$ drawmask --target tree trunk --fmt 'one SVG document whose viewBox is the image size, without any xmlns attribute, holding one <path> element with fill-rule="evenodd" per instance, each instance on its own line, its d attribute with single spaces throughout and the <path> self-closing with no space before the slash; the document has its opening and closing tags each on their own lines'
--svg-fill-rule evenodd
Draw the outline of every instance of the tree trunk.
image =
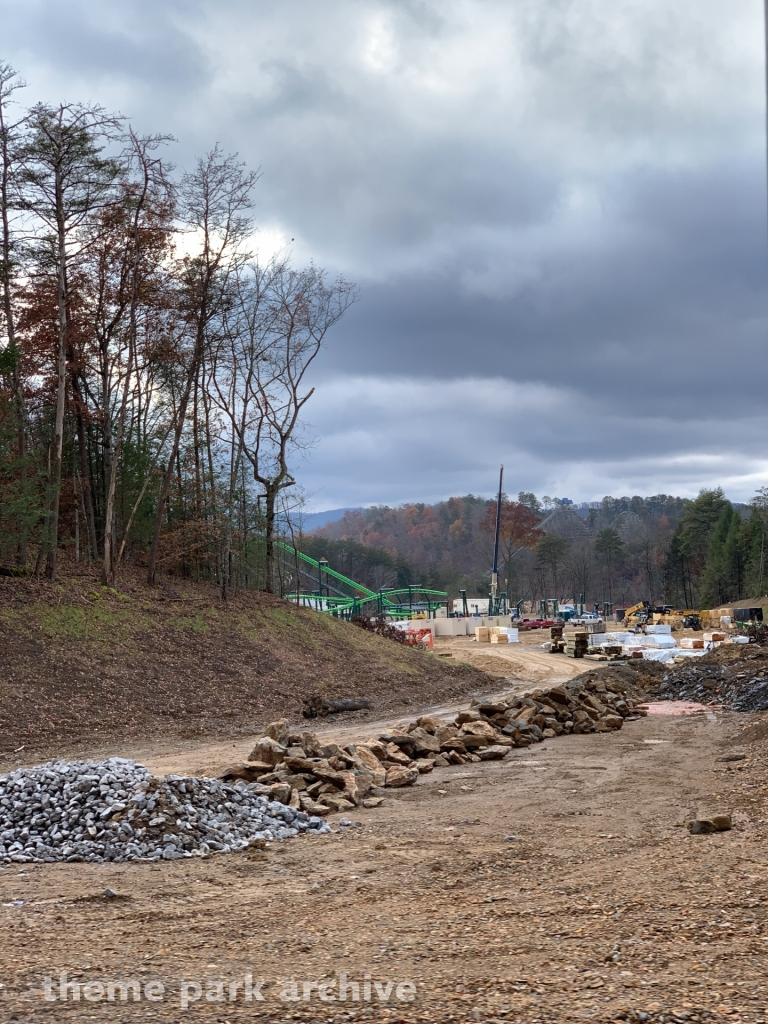
<svg viewBox="0 0 768 1024">
<path fill-rule="evenodd" d="M 278 488 L 268 483 L 265 487 L 265 556 L 266 560 L 265 569 L 266 580 L 264 589 L 269 593 L 274 593 L 275 573 L 274 546 L 275 508 Z"/>
<path fill-rule="evenodd" d="M 85 418 L 82 411 L 83 407 L 82 393 L 75 372 L 71 376 L 73 395 L 77 408 L 76 422 L 77 426 L 77 438 L 84 512 L 86 523 L 86 531 L 90 556 L 94 560 L 98 559 L 98 546 L 95 522 L 95 517 L 87 443 L 87 428 Z"/>
<path fill-rule="evenodd" d="M 194 383 L 197 377 L 202 353 L 203 340 L 202 330 L 198 329 L 195 350 L 185 388 L 177 413 L 177 420 L 172 450 L 169 456 L 168 465 L 164 475 L 159 496 L 149 560 L 147 579 L 149 586 L 155 586 L 157 555 L 164 511 L 168 498 L 174 470 L 174 463 L 179 452 L 180 442 L 185 420 L 186 412 Z"/>
<path fill-rule="evenodd" d="M 53 461 L 50 485 L 51 492 L 46 534 L 47 550 L 46 576 L 52 581 L 56 579 L 57 564 L 59 513 L 62 473 L 64 422 L 66 395 L 67 349 L 67 294 L 65 228 L 63 217 L 60 216 L 58 222 L 58 342 L 57 365 L 57 394 L 55 420 Z M 62 203 L 60 182 L 57 181 L 57 203 L 61 209 Z"/>
</svg>

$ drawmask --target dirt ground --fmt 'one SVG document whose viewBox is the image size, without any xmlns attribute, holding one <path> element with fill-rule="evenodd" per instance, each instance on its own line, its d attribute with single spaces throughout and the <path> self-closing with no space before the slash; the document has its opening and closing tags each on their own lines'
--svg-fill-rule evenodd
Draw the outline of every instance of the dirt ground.
<svg viewBox="0 0 768 1024">
<path fill-rule="evenodd" d="M 266 850 L 169 863 L 17 865 L 0 870 L 0 920 L 3 932 L 0 1013 L 3 1021 L 287 1021 L 510 1021 L 721 1020 L 755 1022 L 766 1020 L 767 836 L 768 717 L 711 711 L 693 716 L 650 715 L 614 733 L 561 737 L 529 749 L 517 749 L 504 761 L 437 769 L 408 790 L 392 791 L 381 808 L 351 815 L 356 826 L 340 830 L 335 814 L 332 835 L 273 844 Z M 131 740 L 120 749 L 125 756 L 139 755 L 154 771 L 215 772 L 248 753 L 250 737 L 198 744 Z M 692 837 L 683 825 L 697 813 L 718 810 L 734 815 L 732 832 Z M 376 730 L 373 721 L 324 726 L 328 735 L 364 739 Z M 98 989 L 120 981 L 137 983 L 140 1000 L 120 1001 L 121 990 Z M 75 985 L 97 984 L 63 1001 L 59 987 L 62 970 Z M 263 1000 L 244 1001 L 247 975 Z M 749 754 L 743 761 L 721 762 L 718 758 L 733 752 Z M 344 981 L 347 999 L 331 1001 Z M 44 976 L 56 979 L 45 998 Z M 550 656 L 560 672 L 568 660 Z"/>
<path fill-rule="evenodd" d="M 520 631 L 520 642 L 516 644 L 501 644 L 479 643 L 470 637 L 437 637 L 434 641 L 434 652 L 445 662 L 460 661 L 491 675 L 508 677 L 513 681 L 544 687 L 566 682 L 584 672 L 584 662 L 579 659 L 573 659 L 552 655 L 542 649 L 542 645 L 550 639 L 550 629 Z"/>
</svg>

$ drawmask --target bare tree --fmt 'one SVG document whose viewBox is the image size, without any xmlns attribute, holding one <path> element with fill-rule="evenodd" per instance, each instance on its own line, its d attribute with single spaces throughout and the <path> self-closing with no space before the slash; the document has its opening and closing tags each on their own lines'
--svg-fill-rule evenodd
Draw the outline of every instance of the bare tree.
<svg viewBox="0 0 768 1024">
<path fill-rule="evenodd" d="M 111 452 L 105 505 L 102 580 L 106 584 L 114 581 L 114 550 L 115 546 L 114 501 L 135 363 L 137 359 L 137 336 L 142 286 L 151 268 L 147 250 L 153 249 L 153 239 L 160 221 L 161 251 L 172 211 L 172 190 L 162 160 L 153 155 L 159 145 L 168 139 L 161 137 L 138 137 L 131 128 L 129 135 L 129 165 L 136 173 L 136 181 L 127 189 L 126 201 L 130 215 L 128 244 L 126 248 L 129 263 L 127 349 L 123 372 L 122 391 Z"/>
<path fill-rule="evenodd" d="M 56 577 L 63 446 L 68 364 L 71 350 L 69 277 L 79 229 L 93 212 L 115 202 L 115 184 L 121 172 L 120 161 L 102 155 L 106 143 L 117 138 L 121 125 L 120 119 L 107 114 L 101 107 L 62 103 L 58 108 L 39 103 L 29 112 L 27 141 L 19 150 L 21 166 L 19 177 L 21 206 L 41 224 L 44 235 L 41 240 L 56 274 L 58 305 L 58 340 L 56 364 L 57 389 L 52 466 L 49 481 L 49 502 L 41 555 L 47 555 L 46 574 L 52 579 Z M 77 393 L 77 381 L 73 374 L 72 383 L 78 405 L 78 432 L 84 484 L 88 479 L 81 397 Z"/>
<path fill-rule="evenodd" d="M 302 410 L 315 390 L 306 384 L 306 377 L 328 331 L 344 314 L 356 297 L 356 287 L 340 278 L 328 285 L 324 272 L 313 265 L 299 272 L 285 262 L 272 266 L 264 309 L 266 331 L 259 338 L 259 351 L 250 352 L 243 394 L 248 406 L 248 418 L 235 426 L 255 482 L 260 486 L 264 500 L 266 576 L 265 590 L 275 592 L 274 543 L 277 499 L 281 492 L 296 483 L 289 466 L 290 456 L 300 444 L 298 429 Z"/>
<path fill-rule="evenodd" d="M 2 312 L 6 338 L 6 344 L 2 352 L 3 360 L 2 371 L 7 374 L 14 400 L 20 483 L 21 511 L 17 552 L 17 561 L 20 566 L 27 565 L 27 530 L 25 505 L 27 500 L 27 420 L 13 302 L 13 281 L 18 267 L 19 257 L 11 225 L 12 189 L 21 129 L 27 116 L 15 121 L 8 121 L 8 107 L 15 90 L 25 85 L 10 65 L 0 63 L 0 287 L 2 291 Z"/>
<path fill-rule="evenodd" d="M 198 381 L 206 349 L 210 342 L 212 328 L 220 323 L 231 294 L 231 285 L 248 256 L 242 248 L 253 227 L 245 212 L 251 209 L 251 194 L 258 177 L 258 172 L 250 172 L 233 156 L 223 157 L 217 147 L 199 161 L 194 171 L 183 176 L 179 191 L 183 218 L 188 232 L 200 241 L 197 253 L 182 259 L 179 270 L 180 305 L 191 332 L 191 344 L 184 384 L 177 407 L 172 445 L 159 494 L 148 568 L 148 582 L 154 586 L 160 535 L 191 394 Z"/>
</svg>

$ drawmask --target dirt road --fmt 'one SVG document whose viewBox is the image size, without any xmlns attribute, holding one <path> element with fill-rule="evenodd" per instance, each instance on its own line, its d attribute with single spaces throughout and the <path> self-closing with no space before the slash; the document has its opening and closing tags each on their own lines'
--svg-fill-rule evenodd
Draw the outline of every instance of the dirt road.
<svg viewBox="0 0 768 1024">
<path fill-rule="evenodd" d="M 94 1021 L 416 1021 L 723 1020 L 753 1022 L 765 1020 L 768 862 L 764 798 L 768 759 L 759 728 L 750 743 L 741 731 L 747 717 L 711 712 L 695 717 L 650 716 L 615 733 L 558 738 L 500 761 L 433 771 L 410 790 L 393 792 L 380 809 L 353 815 L 359 825 L 331 835 L 273 845 L 267 850 L 170 863 L 28 865 L 0 870 L 0 916 L 4 939 L 0 1015 L 3 1020 Z M 691 836 L 682 824 L 699 811 L 734 813 L 736 828 L 715 836 Z M 197 751 L 212 771 L 247 753 L 245 742 Z M 186 768 L 195 752 L 156 749 L 156 766 Z M 76 984 L 97 983 L 77 1002 L 60 998 L 59 974 Z M 717 762 L 719 755 L 736 750 L 752 753 L 744 762 Z M 259 1000 L 243 1001 L 249 974 Z M 140 1000 L 120 1001 L 119 980 Z M 56 978 L 45 999 L 43 976 Z M 364 739 L 370 726 L 350 726 Z"/>
<path fill-rule="evenodd" d="M 434 648 L 436 655 L 447 660 L 464 662 L 491 675 L 504 676 L 529 686 L 549 686 L 568 681 L 584 671 L 584 661 L 549 654 L 543 650 L 542 644 L 550 639 L 549 629 L 520 632 L 520 642 L 516 644 L 501 644 L 479 643 L 469 637 L 435 637 Z"/>
</svg>

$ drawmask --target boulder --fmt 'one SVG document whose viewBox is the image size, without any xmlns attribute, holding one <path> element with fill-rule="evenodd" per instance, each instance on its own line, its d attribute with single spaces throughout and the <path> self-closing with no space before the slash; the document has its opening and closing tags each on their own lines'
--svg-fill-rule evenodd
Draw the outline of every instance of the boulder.
<svg viewBox="0 0 768 1024">
<path fill-rule="evenodd" d="M 423 756 L 430 753 L 440 753 L 440 743 L 438 739 L 421 727 L 417 727 L 413 732 L 409 734 L 413 742 L 412 750 L 414 757 Z"/>
<path fill-rule="evenodd" d="M 434 769 L 434 761 L 426 758 L 422 758 L 415 761 L 413 766 L 418 769 L 420 774 L 426 774 L 430 772 Z"/>
<path fill-rule="evenodd" d="M 696 819 L 688 822 L 688 829 L 691 834 L 710 834 L 730 830 L 732 826 L 731 815 L 719 814 L 708 817 Z"/>
<path fill-rule="evenodd" d="M 373 784 L 383 786 L 385 781 L 386 770 L 383 767 L 381 762 L 370 749 L 365 745 L 358 745 L 356 749 L 358 758 L 365 767 L 373 776 Z"/>
<path fill-rule="evenodd" d="M 371 738 L 363 745 L 368 748 L 381 762 L 387 759 L 386 747 L 387 745 L 380 740 Z"/>
<path fill-rule="evenodd" d="M 468 736 L 477 736 L 482 737 L 491 742 L 495 740 L 497 735 L 497 730 L 489 723 L 482 720 L 477 722 L 471 722 L 463 724 L 460 733 L 462 739 L 466 744 Z"/>
<path fill-rule="evenodd" d="M 358 783 L 358 779 L 352 771 L 343 771 L 339 773 L 342 777 L 344 781 L 342 792 L 342 796 L 350 801 L 356 807 L 359 803 L 362 795 Z M 369 781 L 368 789 L 371 783 Z"/>
<path fill-rule="evenodd" d="M 397 747 L 395 744 L 388 744 L 386 751 L 386 757 L 387 761 L 407 767 L 411 762 L 411 758 Z"/>
<path fill-rule="evenodd" d="M 446 726 L 446 723 L 441 719 L 435 716 L 424 715 L 417 719 L 416 724 L 427 732 L 433 735 L 436 735 L 438 731 Z"/>
<path fill-rule="evenodd" d="M 477 751 L 477 756 L 482 760 L 497 760 L 502 759 L 509 754 L 510 748 L 506 746 L 495 745 L 491 745 Z"/>
<path fill-rule="evenodd" d="M 339 812 L 354 809 L 354 804 L 349 800 L 343 797 L 325 796 L 322 800 L 334 811 Z"/>
<path fill-rule="evenodd" d="M 248 758 L 249 761 L 258 761 L 274 767 L 283 760 L 286 753 L 286 748 L 271 738 L 266 736 L 259 739 L 256 743 Z"/>
<path fill-rule="evenodd" d="M 369 797 L 363 800 L 363 807 L 368 809 L 372 809 L 380 806 L 383 802 L 383 797 Z"/>
<path fill-rule="evenodd" d="M 606 714 L 600 721 L 611 730 L 620 730 L 623 726 L 623 719 L 620 715 L 610 714 Z"/>
<path fill-rule="evenodd" d="M 396 788 L 413 785 L 417 779 L 419 775 L 418 769 L 414 767 L 408 768 L 401 766 L 394 766 L 387 771 L 386 780 L 386 786 Z"/>
<path fill-rule="evenodd" d="M 269 796 L 270 800 L 276 801 L 284 804 L 288 804 L 291 798 L 292 788 L 288 783 L 275 783 L 269 787 Z"/>
<path fill-rule="evenodd" d="M 455 719 L 455 725 L 460 726 L 468 722 L 473 722 L 480 721 L 482 717 L 479 711 L 473 709 L 471 710 L 463 711 L 458 713 Z"/>
<path fill-rule="evenodd" d="M 287 746 L 289 741 L 290 731 L 289 721 L 285 718 L 282 718 L 269 724 L 264 731 L 264 735 L 282 746 Z"/>
<path fill-rule="evenodd" d="M 301 744 L 307 757 L 322 757 L 322 745 L 316 734 L 308 731 L 301 734 Z"/>
<path fill-rule="evenodd" d="M 436 731 L 435 735 L 441 745 L 441 746 L 449 740 L 458 735 L 459 730 L 456 726 L 448 725 L 444 725 Z"/>
<path fill-rule="evenodd" d="M 301 809 L 307 813 L 313 815 L 324 816 L 329 813 L 330 808 L 324 804 L 315 801 L 308 796 L 302 795 L 300 798 Z"/>
</svg>

